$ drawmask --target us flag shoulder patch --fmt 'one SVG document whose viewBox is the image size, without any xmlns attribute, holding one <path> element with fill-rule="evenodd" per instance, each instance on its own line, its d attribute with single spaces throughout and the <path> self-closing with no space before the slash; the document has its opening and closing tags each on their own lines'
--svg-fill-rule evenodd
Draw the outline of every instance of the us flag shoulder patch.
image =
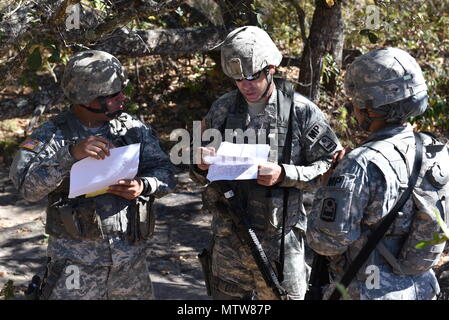
<svg viewBox="0 0 449 320">
<path fill-rule="evenodd" d="M 19 146 L 19 147 L 31 150 L 33 150 L 41 144 L 41 142 L 35 139 L 31 138 L 26 138 Z"/>
</svg>

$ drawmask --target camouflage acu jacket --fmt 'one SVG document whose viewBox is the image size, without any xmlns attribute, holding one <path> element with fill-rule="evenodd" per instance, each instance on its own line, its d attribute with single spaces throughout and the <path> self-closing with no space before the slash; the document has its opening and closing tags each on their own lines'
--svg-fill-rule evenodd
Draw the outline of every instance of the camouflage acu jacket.
<svg viewBox="0 0 449 320">
<path fill-rule="evenodd" d="M 332 161 L 332 155 L 342 147 L 320 109 L 310 101 L 298 93 L 294 93 L 292 101 L 293 110 L 290 117 L 292 127 L 291 148 L 291 163 L 280 163 L 285 172 L 285 178 L 279 185 L 271 187 L 260 186 L 255 180 L 243 180 L 235 183 L 238 190 L 244 200 L 251 223 L 262 242 L 266 241 L 271 244 L 266 248 L 272 247 L 274 239 L 279 240 L 279 236 L 282 225 L 283 205 L 283 192 L 285 187 L 290 189 L 286 227 L 288 232 L 294 225 L 305 231 L 306 226 L 306 215 L 303 204 L 303 188 L 315 188 L 322 174 L 328 170 Z M 257 130 L 270 128 L 271 124 L 276 123 L 279 102 L 278 95 L 284 94 L 279 90 L 274 90 L 263 112 L 251 118 L 248 112 L 248 107 L 246 103 L 243 104 L 243 130 L 252 129 Z M 226 120 L 237 102 L 239 92 L 236 90 L 224 95 L 214 102 L 205 118 L 206 128 L 214 128 L 222 130 L 226 125 Z M 232 232 L 232 223 L 230 219 L 218 213 L 213 204 L 222 197 L 213 188 L 207 187 L 203 199 L 205 208 L 214 213 L 213 226 L 213 232 L 220 237 Z M 209 183 L 205 177 L 206 172 L 201 172 L 197 167 L 193 165 L 192 178 L 203 184 Z"/>
</svg>

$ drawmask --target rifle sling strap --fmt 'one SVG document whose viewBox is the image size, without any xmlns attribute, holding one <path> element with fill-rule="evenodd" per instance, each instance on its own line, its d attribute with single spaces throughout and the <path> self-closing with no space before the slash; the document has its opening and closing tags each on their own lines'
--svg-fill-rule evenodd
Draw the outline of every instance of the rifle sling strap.
<svg viewBox="0 0 449 320">
<path fill-rule="evenodd" d="M 220 188 L 221 193 L 225 196 L 227 205 L 229 206 L 230 216 L 237 229 L 244 228 L 244 233 L 247 235 L 242 237 L 243 242 L 247 245 L 268 287 L 272 289 L 275 295 L 281 300 L 286 299 L 287 293 L 283 287 L 280 284 L 275 272 L 270 263 L 256 234 L 250 225 L 243 209 L 240 205 L 240 202 L 230 183 L 227 181 L 221 180 L 223 181 L 215 181 L 216 185 Z"/>
</svg>

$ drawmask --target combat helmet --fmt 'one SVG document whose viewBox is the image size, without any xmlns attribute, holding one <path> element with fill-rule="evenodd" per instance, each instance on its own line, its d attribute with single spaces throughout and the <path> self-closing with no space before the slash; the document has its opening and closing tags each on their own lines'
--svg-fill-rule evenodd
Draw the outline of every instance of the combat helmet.
<svg viewBox="0 0 449 320">
<path fill-rule="evenodd" d="M 249 77 L 270 65 L 279 66 L 282 59 L 282 55 L 267 33 L 263 30 L 254 26 L 246 26 L 235 29 L 229 34 L 221 45 L 221 61 L 223 72 L 229 77 L 236 79 L 240 79 Z"/>
<path fill-rule="evenodd" d="M 371 51 L 357 58 L 348 68 L 345 78 L 344 84 L 346 94 L 352 98 L 352 103 L 359 109 L 364 110 L 369 109 L 383 116 L 375 118 L 372 117 L 362 126 L 367 128 L 372 121 L 378 119 L 384 119 L 390 123 L 401 123 L 405 121 L 410 117 L 420 115 L 426 110 L 428 101 L 427 88 L 421 69 L 414 58 L 401 49 L 388 47 Z"/>
<path fill-rule="evenodd" d="M 84 106 L 99 97 L 103 110 L 98 110 L 87 107 L 90 111 L 96 112 L 107 113 L 107 108 L 101 98 L 121 92 L 125 87 L 128 81 L 126 75 L 126 73 L 118 59 L 112 55 L 106 52 L 97 50 L 90 50 L 77 53 L 70 59 L 65 69 L 62 81 L 62 88 L 65 95 L 72 103 Z"/>
</svg>

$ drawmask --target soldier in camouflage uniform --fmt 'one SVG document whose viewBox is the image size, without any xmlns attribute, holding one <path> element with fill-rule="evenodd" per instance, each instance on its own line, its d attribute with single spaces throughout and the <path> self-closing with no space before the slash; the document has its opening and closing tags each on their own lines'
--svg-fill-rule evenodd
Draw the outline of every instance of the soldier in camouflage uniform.
<svg viewBox="0 0 449 320">
<path fill-rule="evenodd" d="M 341 148 L 337 138 L 319 108 L 306 98 L 293 91 L 292 86 L 282 79 L 273 79 L 275 70 L 282 60 L 282 55 L 266 32 L 256 27 L 248 26 L 233 30 L 221 45 L 221 59 L 224 73 L 233 79 L 238 89 L 224 95 L 215 101 L 202 123 L 202 129 L 236 130 L 254 131 L 256 136 L 264 137 L 271 132 L 277 132 L 277 139 L 271 140 L 269 157 L 270 161 L 259 165 L 257 180 L 245 180 L 233 181 L 251 224 L 273 268 L 279 270 L 283 268 L 283 287 L 287 292 L 289 299 L 303 299 L 306 289 L 309 267 L 305 264 L 304 247 L 306 216 L 303 204 L 303 188 L 316 188 L 322 174 L 330 168 L 334 153 Z M 214 188 L 213 183 L 208 185 L 203 196 L 203 206 L 213 214 L 212 228 L 213 232 L 211 262 L 210 287 L 213 299 L 277 299 L 265 282 L 247 246 L 243 244 L 228 213 L 217 209 L 224 196 Z M 202 158 L 201 163 L 192 166 L 192 178 L 202 184 L 209 184 L 206 176 L 209 165 Z M 284 259 L 280 257 L 284 207 L 283 198 L 285 190 L 289 190 L 289 194 L 284 227 Z M 202 156 L 215 152 L 213 147 L 201 147 Z M 289 121 L 282 121 L 279 116 L 286 111 L 290 114 Z M 285 150 L 290 153 L 287 162 L 281 158 Z M 286 134 L 288 129 L 292 133 L 289 139 Z"/>
<path fill-rule="evenodd" d="M 308 223 L 307 240 L 309 246 L 319 254 L 329 257 L 331 282 L 338 282 L 345 270 L 366 242 L 367 237 L 390 211 L 407 185 L 414 162 L 415 150 L 415 140 L 412 126 L 407 122 L 407 118 L 422 114 L 427 106 L 427 88 L 420 67 L 407 52 L 394 48 L 384 48 L 372 51 L 358 58 L 349 66 L 345 78 L 345 89 L 352 102 L 357 120 L 362 129 L 370 131 L 371 135 L 365 143 L 347 154 L 337 166 L 326 185 L 317 192 Z M 435 208 L 443 217 L 447 203 L 449 158 L 445 146 L 427 134 L 420 134 L 425 149 L 420 173 L 411 197 L 407 201 L 392 224 L 347 288 L 351 299 L 383 299 L 387 300 L 406 299 L 434 299 L 439 290 L 438 282 L 431 267 L 437 263 L 445 244 L 418 249 L 414 246 L 422 240 L 431 240 L 440 229 L 435 221 Z M 333 291 L 334 285 L 330 285 L 325 293 L 325 299 Z"/>
<path fill-rule="evenodd" d="M 161 150 L 158 140 L 150 128 L 135 118 L 123 112 L 124 90 L 127 80 L 120 61 L 106 52 L 92 50 L 78 53 L 71 58 L 66 67 L 62 81 L 63 91 L 72 104 L 70 110 L 51 119 L 38 128 L 21 144 L 10 170 L 10 177 L 25 199 L 33 202 L 48 196 L 46 232 L 50 235 L 47 252 L 49 259 L 40 299 L 153 299 L 153 292 L 146 261 L 146 240 L 151 236 L 151 204 L 154 197 L 161 197 L 174 188 L 175 183 L 169 157 Z M 70 169 L 75 162 L 87 157 L 101 160 L 110 155 L 110 149 L 133 143 L 141 143 L 138 173 L 134 179 L 121 180 L 108 188 L 107 193 L 88 198 L 83 196 L 72 199 L 68 199 Z"/>
</svg>

